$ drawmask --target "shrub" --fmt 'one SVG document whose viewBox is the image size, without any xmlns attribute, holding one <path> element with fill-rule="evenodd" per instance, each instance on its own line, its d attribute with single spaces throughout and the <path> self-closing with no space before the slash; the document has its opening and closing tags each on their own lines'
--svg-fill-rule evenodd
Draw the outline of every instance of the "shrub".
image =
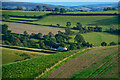
<svg viewBox="0 0 120 80">
<path fill-rule="evenodd" d="M 113 46 L 111 45 L 116 45 L 116 43 L 114 42 L 112 42 L 108 45 Z"/>
<path fill-rule="evenodd" d="M 106 42 L 102 42 L 101 45 L 102 46 L 107 46 L 107 43 Z"/>
</svg>

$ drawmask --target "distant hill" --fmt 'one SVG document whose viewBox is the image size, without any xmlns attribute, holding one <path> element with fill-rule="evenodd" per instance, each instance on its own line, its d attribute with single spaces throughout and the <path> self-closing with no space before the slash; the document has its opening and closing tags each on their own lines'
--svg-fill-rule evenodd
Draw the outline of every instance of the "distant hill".
<svg viewBox="0 0 120 80">
<path fill-rule="evenodd" d="M 38 5 L 42 7 L 43 6 L 47 6 L 53 9 L 54 8 L 56 7 L 59 8 L 59 6 L 50 5 L 46 4 L 39 3 L 35 3 L 21 2 L 2 2 L 2 8 L 14 9 L 18 6 L 23 7 L 24 10 L 28 10 L 33 9 L 37 6 L 38 6 Z"/>
<path fill-rule="evenodd" d="M 42 7 L 43 6 L 47 6 L 53 9 L 57 7 L 58 8 L 64 8 L 68 11 L 78 11 L 82 10 L 87 11 L 100 11 L 104 9 L 102 8 L 109 7 L 113 7 L 117 9 L 118 9 L 118 3 L 117 2 L 109 3 L 97 3 L 93 5 L 91 4 L 85 3 L 87 4 L 83 3 L 85 4 L 81 3 L 78 3 L 83 5 L 78 5 L 78 4 L 77 2 L 76 6 L 71 6 L 73 5 L 69 6 L 70 5 L 66 6 L 64 4 L 66 3 L 63 3 L 63 5 L 55 5 L 58 3 L 53 2 L 55 3 L 45 3 L 47 4 L 39 3 L 35 3 L 21 2 L 2 2 L 2 8 L 14 9 L 18 6 L 23 7 L 24 10 L 28 10 L 33 9 L 38 5 Z"/>
</svg>

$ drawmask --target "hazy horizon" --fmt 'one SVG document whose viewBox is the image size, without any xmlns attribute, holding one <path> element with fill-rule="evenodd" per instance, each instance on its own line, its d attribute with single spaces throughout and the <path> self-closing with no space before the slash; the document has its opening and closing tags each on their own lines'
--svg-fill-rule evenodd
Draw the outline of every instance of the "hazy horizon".
<svg viewBox="0 0 120 80">
<path fill-rule="evenodd" d="M 17 2 L 119 2 L 119 0 L 106 0 L 102 1 L 94 0 L 81 0 L 83 1 L 79 0 L 75 0 L 77 1 L 71 0 L 51 0 L 53 1 L 49 0 L 23 0 L 25 1 L 17 0 L 0 0 L 0 1 L 5 2 L 9 1 L 12 2 L 12 1 Z"/>
</svg>

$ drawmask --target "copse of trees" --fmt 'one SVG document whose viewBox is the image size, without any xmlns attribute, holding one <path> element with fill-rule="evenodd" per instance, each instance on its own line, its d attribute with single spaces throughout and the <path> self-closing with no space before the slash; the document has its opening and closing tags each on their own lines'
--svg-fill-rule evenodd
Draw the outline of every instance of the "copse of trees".
<svg viewBox="0 0 120 80">
<path fill-rule="evenodd" d="M 65 29 L 65 34 L 68 35 L 73 35 L 75 33 L 68 27 L 66 28 Z"/>
<path fill-rule="evenodd" d="M 36 10 L 41 11 L 41 6 L 37 5 L 39 6 L 36 6 Z"/>
<path fill-rule="evenodd" d="M 67 22 L 66 25 L 67 27 L 71 26 L 71 22 Z"/>
<path fill-rule="evenodd" d="M 110 25 L 110 28 L 107 30 L 105 31 L 112 34 L 120 34 L 120 29 L 116 29 L 116 26 L 114 25 Z"/>
<path fill-rule="evenodd" d="M 97 24 L 96 27 L 88 27 L 84 26 L 84 28 L 80 22 L 77 22 L 76 25 L 77 26 L 72 28 L 80 31 L 78 32 L 80 33 L 93 32 L 102 32 L 102 27 L 99 27 Z"/>
<path fill-rule="evenodd" d="M 2 16 L 2 20 L 6 20 L 5 21 L 10 19 L 10 16 L 5 14 L 3 15 Z"/>
<path fill-rule="evenodd" d="M 116 8 L 108 7 L 106 8 L 104 8 L 103 11 L 114 10 L 116 10 Z"/>
<path fill-rule="evenodd" d="M 70 39 L 72 39 L 72 37 L 68 36 L 73 34 L 73 32 L 68 28 L 70 27 L 67 27 L 65 32 L 58 31 L 58 34 L 55 34 L 55 35 L 51 32 L 50 32 L 46 35 L 42 35 L 42 33 L 36 33 L 38 34 L 33 33 L 29 34 L 28 33 L 27 31 L 24 31 L 23 34 L 11 33 L 10 29 L 9 31 L 8 29 L 8 25 L 4 24 L 2 26 L 2 34 L 3 44 L 9 45 L 20 46 L 35 48 L 47 49 L 54 48 L 59 48 L 57 47 L 61 46 L 63 47 L 68 46 L 68 49 L 71 50 L 75 49 L 79 49 L 83 47 L 91 47 L 89 43 L 87 41 L 86 43 L 82 35 L 81 34 L 77 34 L 75 38 L 75 43 L 71 42 L 70 43 Z"/>
<path fill-rule="evenodd" d="M 65 13 L 67 11 L 63 8 L 61 8 L 60 11 L 61 14 Z"/>
<path fill-rule="evenodd" d="M 109 45 L 109 46 L 116 45 L 118 45 L 114 42 L 110 42 Z"/>
<path fill-rule="evenodd" d="M 74 42 L 77 42 L 79 44 L 85 42 L 84 38 L 81 34 L 77 34 L 74 39 Z"/>
<path fill-rule="evenodd" d="M 60 11 L 60 9 L 59 8 L 55 8 L 55 10 L 54 10 L 56 13 Z"/>
<path fill-rule="evenodd" d="M 23 10 L 23 8 L 19 6 L 17 6 L 16 10 Z"/>
</svg>

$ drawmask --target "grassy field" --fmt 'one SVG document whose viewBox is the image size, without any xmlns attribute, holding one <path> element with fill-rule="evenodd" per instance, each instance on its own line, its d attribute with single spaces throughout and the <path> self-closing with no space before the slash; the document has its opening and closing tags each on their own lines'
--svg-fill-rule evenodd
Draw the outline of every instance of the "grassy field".
<svg viewBox="0 0 120 80">
<path fill-rule="evenodd" d="M 83 12 L 67 12 L 64 14 L 111 14 L 118 13 L 118 11 L 116 10 L 111 10 L 109 11 L 95 11 Z"/>
<path fill-rule="evenodd" d="M 64 27 L 66 27 L 66 22 L 68 22 L 68 21 L 72 23 L 71 27 L 70 25 L 71 28 L 76 26 L 76 23 L 79 22 L 84 26 L 82 27 L 87 26 L 95 26 L 96 24 L 100 26 L 101 28 L 102 26 L 104 30 L 108 29 L 110 26 L 111 25 L 115 25 L 116 28 L 118 28 L 118 16 L 71 16 L 65 15 L 67 16 L 59 15 L 55 15 L 53 16 L 47 16 L 43 18 L 39 19 L 40 18 L 26 18 L 14 17 L 10 17 L 10 21 L 16 22 L 20 22 L 23 23 L 23 22 L 36 24 L 47 25 L 52 25 L 57 26 L 57 24 L 59 24 Z M 3 14 L 16 15 L 24 16 L 25 15 L 31 16 L 36 15 L 36 16 L 38 15 L 42 15 L 40 16 L 47 14 L 47 12 L 30 12 L 26 11 L 28 12 L 23 11 L 21 12 L 17 11 L 19 12 L 15 11 L 17 12 L 13 11 L 3 11 Z M 99 12 L 68 12 L 66 13 L 76 14 L 83 13 L 83 14 L 94 13 L 92 14 L 97 13 L 114 13 L 118 11 L 101 11 Z"/>
<path fill-rule="evenodd" d="M 84 26 L 82 27 L 87 26 L 95 26 L 96 24 L 104 28 L 104 29 L 108 29 L 109 28 L 111 24 L 116 25 L 116 29 L 118 26 L 117 27 L 118 23 L 118 17 L 116 16 L 64 16 L 61 15 L 57 16 L 49 16 L 39 20 L 40 21 L 36 21 L 33 23 L 38 23 L 42 24 L 51 25 L 52 24 L 53 25 L 60 24 L 62 26 L 66 26 L 66 22 L 71 22 L 71 27 L 75 27 L 77 22 L 79 22 Z"/>
<path fill-rule="evenodd" d="M 26 59 L 30 59 L 36 57 L 44 55 L 48 55 L 46 54 L 44 54 L 39 52 L 35 52 L 22 50 L 14 49 L 6 48 L 2 47 L 2 64 L 6 64 L 14 62 L 21 61 Z"/>
<path fill-rule="evenodd" d="M 118 43 L 118 35 L 111 34 L 103 32 L 90 32 L 88 33 L 82 34 L 84 38 L 86 41 L 87 42 L 91 43 L 96 46 L 100 46 L 102 42 L 105 42 L 109 44 L 110 42 L 114 42 Z M 70 42 L 74 42 L 74 39 L 75 35 L 70 37 L 72 37 L 72 40 L 71 38 Z"/>
<path fill-rule="evenodd" d="M 116 78 L 120 77 L 118 75 L 118 56 L 117 56 L 119 52 L 118 51 L 118 46 L 114 47 L 103 47 L 95 49 L 93 49 L 77 56 L 73 56 L 72 59 L 71 59 L 59 67 L 55 70 L 50 73 L 49 74 L 46 78 L 70 78 L 74 79 L 83 78 L 102 78 L 100 77 L 105 78 Z M 108 72 L 113 71 L 110 73 Z"/>
<path fill-rule="evenodd" d="M 5 10 L 7 11 L 2 11 L 2 14 L 10 15 L 19 16 L 35 16 L 33 15 L 38 16 L 42 16 L 48 13 L 51 13 L 49 12 L 44 12 L 32 11 L 18 11 L 12 10 L 14 11 Z"/>
</svg>

